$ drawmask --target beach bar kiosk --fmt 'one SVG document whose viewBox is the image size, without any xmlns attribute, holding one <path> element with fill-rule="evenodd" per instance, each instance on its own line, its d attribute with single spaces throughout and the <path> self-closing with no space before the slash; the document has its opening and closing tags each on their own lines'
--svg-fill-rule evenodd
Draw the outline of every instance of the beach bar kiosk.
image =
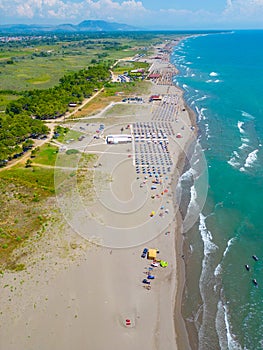
<svg viewBox="0 0 263 350">
<path fill-rule="evenodd" d="M 147 254 L 147 258 L 151 260 L 156 260 L 157 254 L 157 250 L 155 249 L 149 249 Z"/>
</svg>

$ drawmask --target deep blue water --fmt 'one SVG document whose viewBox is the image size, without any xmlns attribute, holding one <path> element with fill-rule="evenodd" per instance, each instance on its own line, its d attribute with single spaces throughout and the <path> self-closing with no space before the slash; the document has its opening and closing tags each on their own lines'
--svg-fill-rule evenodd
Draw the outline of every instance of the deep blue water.
<svg viewBox="0 0 263 350">
<path fill-rule="evenodd" d="M 263 146 L 263 31 L 236 31 L 231 33 L 213 34 L 189 38 L 181 42 L 175 49 L 171 59 L 180 71 L 179 75 L 175 78 L 175 83 L 184 89 L 186 102 L 196 113 L 200 134 L 199 139 L 207 163 L 208 177 L 208 192 L 204 206 L 197 208 L 200 212 L 198 221 L 185 235 L 185 246 L 188 253 L 186 268 L 186 289 L 183 313 L 186 321 L 195 326 L 199 337 L 199 349 L 245 349 L 254 350 L 263 349 Z M 244 264 L 250 265 L 250 272 L 245 269 Z M 258 288 L 252 282 L 253 278 L 257 280 Z M 259 261 L 251 259 L 254 254 L 258 257 Z M 192 203 L 198 205 L 196 199 L 192 197 Z M 201 195 L 192 188 L 196 194 Z"/>
</svg>

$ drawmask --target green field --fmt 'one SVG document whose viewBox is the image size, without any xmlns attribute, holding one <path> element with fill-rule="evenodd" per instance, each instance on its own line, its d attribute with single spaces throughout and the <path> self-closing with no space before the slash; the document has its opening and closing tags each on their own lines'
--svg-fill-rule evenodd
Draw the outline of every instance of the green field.
<svg viewBox="0 0 263 350">
<path fill-rule="evenodd" d="M 33 160 L 33 163 L 37 164 L 41 164 L 50 166 L 54 166 L 56 161 L 58 151 L 58 147 L 49 144 L 45 144 L 37 153 L 36 151 L 36 156 Z"/>
<path fill-rule="evenodd" d="M 51 208 L 47 209 L 46 202 L 47 198 L 54 195 L 54 170 L 37 167 L 26 168 L 21 165 L 8 170 L 0 171 L 0 203 L 2 208 L 0 214 L 0 271 L 3 269 L 20 270 L 25 267 L 17 262 L 17 258 L 12 254 L 14 250 L 27 243 L 29 239 L 36 236 L 40 237 L 45 227 L 45 223 L 50 212 Z"/>
<path fill-rule="evenodd" d="M 113 70 L 115 74 L 122 74 L 126 71 L 134 70 L 139 69 L 144 69 L 146 72 L 149 67 L 149 64 L 144 62 L 136 62 L 128 61 L 126 62 L 120 62 L 115 66 Z"/>
</svg>

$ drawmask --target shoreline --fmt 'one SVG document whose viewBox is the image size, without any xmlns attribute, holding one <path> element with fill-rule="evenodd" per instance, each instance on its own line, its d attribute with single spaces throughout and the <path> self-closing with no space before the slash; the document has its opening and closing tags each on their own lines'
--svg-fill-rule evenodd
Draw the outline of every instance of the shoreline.
<svg viewBox="0 0 263 350">
<path fill-rule="evenodd" d="M 197 350 L 198 348 L 198 334 L 195 327 L 190 327 L 189 323 L 185 322 L 182 312 L 182 305 L 184 298 L 186 278 L 186 270 L 185 266 L 186 264 L 188 251 L 185 246 L 185 242 L 184 237 L 182 233 L 182 226 L 183 220 L 181 212 L 179 206 L 177 214 L 177 219 L 179 223 L 177 229 L 178 240 L 174 247 L 176 247 L 177 271 L 178 286 L 175 301 L 174 313 L 175 315 L 174 319 L 175 327 L 176 334 L 181 336 L 177 336 L 177 341 L 178 349 L 186 349 L 186 345 L 188 349 Z M 184 92 L 182 88 L 176 85 L 178 89 L 182 91 L 182 97 L 184 105 L 192 124 L 195 128 L 195 136 L 189 139 L 188 143 L 182 153 L 182 159 L 178 158 L 178 169 L 181 177 L 187 168 L 187 156 L 191 156 L 191 154 L 187 154 L 192 145 L 194 141 L 194 137 L 197 137 L 198 133 L 197 118 L 195 111 L 189 107 L 184 98 Z M 178 44 L 179 42 L 188 38 L 188 36 L 179 40 Z M 174 64 L 170 62 L 177 70 L 178 72 L 178 68 Z M 177 205 L 176 201 L 174 205 Z M 177 182 L 178 185 L 178 179 Z"/>
</svg>

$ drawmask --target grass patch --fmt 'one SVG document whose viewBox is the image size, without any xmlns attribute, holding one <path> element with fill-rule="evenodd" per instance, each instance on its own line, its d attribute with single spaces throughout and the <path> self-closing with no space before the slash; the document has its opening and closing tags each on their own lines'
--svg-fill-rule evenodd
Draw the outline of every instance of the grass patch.
<svg viewBox="0 0 263 350">
<path fill-rule="evenodd" d="M 75 141 L 77 141 L 80 136 L 84 134 L 80 132 L 75 130 L 70 130 L 65 133 L 61 135 L 58 136 L 56 140 L 62 143 L 69 143 Z"/>
<path fill-rule="evenodd" d="M 103 113 L 103 117 L 108 117 L 117 116 L 119 117 L 131 115 L 133 116 L 137 115 L 139 116 L 142 112 L 142 110 L 144 114 L 146 109 L 147 110 L 148 110 L 150 114 L 150 108 L 148 105 L 138 104 L 119 104 L 112 106 L 112 108 L 108 109 L 107 109 L 105 113 Z"/>
<path fill-rule="evenodd" d="M 56 161 L 58 151 L 58 147 L 54 146 L 49 143 L 47 143 L 40 148 L 39 152 L 37 152 L 33 162 L 37 164 L 41 164 L 45 165 L 54 166 Z"/>
<path fill-rule="evenodd" d="M 27 81 L 32 84 L 40 84 L 47 83 L 49 82 L 51 78 L 49 74 L 43 74 L 34 78 L 28 79 Z"/>
<path fill-rule="evenodd" d="M 24 270 L 25 266 L 18 261 L 20 257 L 19 252 L 14 256 L 13 251 L 22 247 L 34 236 L 38 238 L 42 235 L 45 229 L 45 223 L 52 208 L 46 208 L 46 203 L 44 200 L 53 195 L 54 191 L 53 176 L 53 171 L 49 169 L 33 168 L 27 169 L 21 166 L 14 169 L 5 170 L 0 173 L 0 203 L 1 207 L 0 216 L 0 269 L 8 269 L 14 271 L 19 271 Z"/>
<path fill-rule="evenodd" d="M 36 191 L 33 197 L 32 195 L 32 200 L 36 201 L 36 198 L 42 199 L 49 195 L 54 194 L 54 169 L 48 169 L 35 166 L 28 168 L 26 168 L 21 165 L 18 165 L 10 169 L 5 170 L 0 173 L 0 179 L 5 180 L 9 182 L 21 185 Z"/>
<path fill-rule="evenodd" d="M 125 61 L 121 61 L 113 68 L 113 72 L 116 74 L 122 74 L 127 71 L 139 69 L 145 69 L 143 70 L 147 71 L 149 67 L 149 64 L 145 62 L 139 62 Z"/>
</svg>

